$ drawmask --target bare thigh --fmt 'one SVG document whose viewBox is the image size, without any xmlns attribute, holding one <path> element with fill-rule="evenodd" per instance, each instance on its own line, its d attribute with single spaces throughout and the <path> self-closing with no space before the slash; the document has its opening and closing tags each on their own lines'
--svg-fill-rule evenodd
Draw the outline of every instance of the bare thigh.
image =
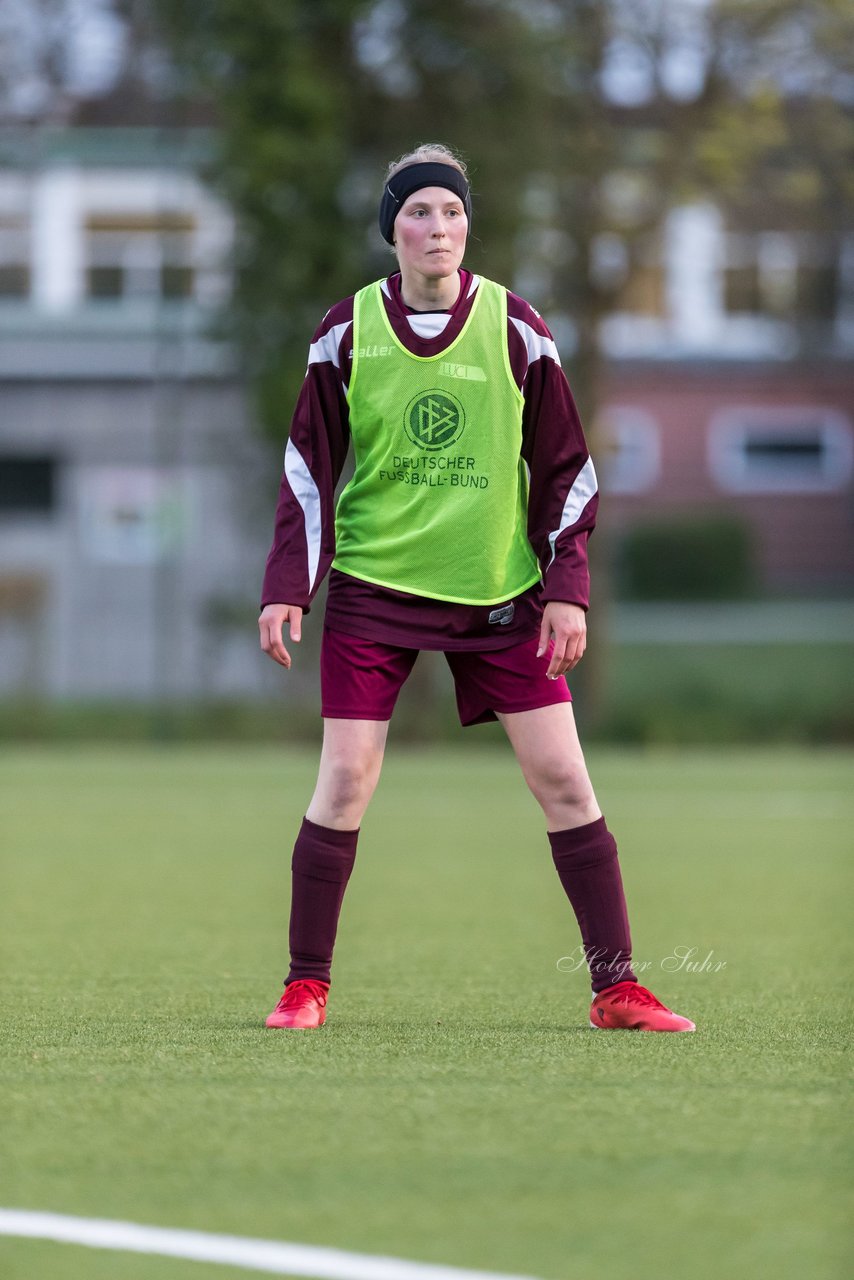
<svg viewBox="0 0 854 1280">
<path fill-rule="evenodd" d="M 578 736 L 571 702 L 515 713 L 499 713 L 498 717 L 508 736 L 528 786 L 543 810 L 548 830 L 552 832 L 584 825 L 601 817 Z"/>
<path fill-rule="evenodd" d="M 359 827 L 380 777 L 389 722 L 384 721 L 335 719 L 324 719 L 324 736 L 316 788 L 306 814 L 310 821 L 333 829 L 352 830 Z"/>
</svg>

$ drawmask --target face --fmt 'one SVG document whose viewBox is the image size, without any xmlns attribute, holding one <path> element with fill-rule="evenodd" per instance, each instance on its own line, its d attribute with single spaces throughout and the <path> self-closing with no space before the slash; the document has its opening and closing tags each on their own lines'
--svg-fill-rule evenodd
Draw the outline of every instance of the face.
<svg viewBox="0 0 854 1280">
<path fill-rule="evenodd" d="M 427 278 L 443 278 L 456 273 L 462 259 L 465 247 L 468 225 L 463 203 L 453 192 L 441 187 L 425 187 L 411 194 L 404 203 L 395 221 L 394 228 L 395 246 L 402 272 L 414 271 Z"/>
</svg>

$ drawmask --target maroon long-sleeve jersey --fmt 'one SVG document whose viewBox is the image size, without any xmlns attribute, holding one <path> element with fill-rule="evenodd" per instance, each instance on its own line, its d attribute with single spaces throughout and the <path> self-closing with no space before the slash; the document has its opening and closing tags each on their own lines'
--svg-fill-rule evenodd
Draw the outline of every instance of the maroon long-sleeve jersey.
<svg viewBox="0 0 854 1280">
<path fill-rule="evenodd" d="M 596 477 L 577 412 L 551 333 L 537 312 L 519 296 L 508 293 L 508 347 L 513 375 L 524 397 L 521 454 L 529 470 L 527 532 L 541 568 L 542 582 L 504 605 L 476 606 L 424 598 L 369 583 L 332 569 L 324 623 L 331 628 L 385 643 L 420 649 L 489 649 L 514 645 L 536 632 L 544 601 L 567 601 L 587 608 L 589 600 L 587 541 L 595 522 L 598 500 Z M 345 464 L 350 442 L 347 390 L 352 368 L 353 297 L 330 308 L 311 342 L 306 376 L 296 406 L 287 447 L 276 514 L 274 539 L 266 564 L 261 602 L 299 605 L 307 612 L 335 554 L 335 490 Z M 397 338 L 417 357 L 434 357 L 456 340 L 470 312 L 480 278 L 462 269 L 459 299 L 449 311 L 415 312 L 402 301 L 400 274 L 391 275 L 381 286 L 385 308 Z"/>
</svg>

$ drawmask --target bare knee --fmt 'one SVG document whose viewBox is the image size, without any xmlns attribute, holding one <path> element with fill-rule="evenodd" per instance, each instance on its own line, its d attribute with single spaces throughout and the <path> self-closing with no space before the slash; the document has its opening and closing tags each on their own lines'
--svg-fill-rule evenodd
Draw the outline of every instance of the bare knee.
<svg viewBox="0 0 854 1280">
<path fill-rule="evenodd" d="M 561 829 L 594 820 L 600 815 L 592 785 L 583 759 L 543 758 L 525 771 L 526 780 L 533 795 L 540 805 L 552 829 Z"/>
<path fill-rule="evenodd" d="M 324 755 L 314 796 L 306 815 L 312 820 L 328 826 L 349 828 L 359 825 L 376 787 L 382 763 L 382 753 L 369 752 L 350 753 L 336 752 Z"/>
<path fill-rule="evenodd" d="M 574 763 L 542 761 L 533 769 L 528 771 L 527 783 L 535 797 L 541 804 L 554 803 L 571 804 L 583 802 L 592 792 L 592 786 L 584 763 Z"/>
<path fill-rule="evenodd" d="M 509 737 L 529 787 L 545 814 L 549 831 L 555 831 L 580 826 L 598 819 L 601 815 L 589 777 L 577 733 L 571 703 L 561 703 L 525 712 L 499 715 Z"/>
<path fill-rule="evenodd" d="M 363 757 L 357 759 L 336 760 L 332 762 L 329 775 L 329 791 L 338 806 L 349 807 L 363 802 L 367 803 L 374 791 L 379 770 L 378 763 L 371 759 Z"/>
</svg>

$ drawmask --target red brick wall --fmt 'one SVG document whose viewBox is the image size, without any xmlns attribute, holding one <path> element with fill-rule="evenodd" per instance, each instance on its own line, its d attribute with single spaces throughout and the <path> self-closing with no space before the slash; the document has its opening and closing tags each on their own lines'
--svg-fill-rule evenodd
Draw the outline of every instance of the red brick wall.
<svg viewBox="0 0 854 1280">
<path fill-rule="evenodd" d="M 843 414 L 854 431 L 854 377 L 851 370 L 831 365 L 804 367 L 783 366 L 623 365 L 612 368 L 607 377 L 601 426 L 590 431 L 594 460 L 605 447 L 608 405 L 627 406 L 645 411 L 658 424 L 661 454 L 660 475 L 644 493 L 609 493 L 603 482 L 602 524 L 615 535 L 633 523 L 670 514 L 716 510 L 736 514 L 748 523 L 754 534 L 757 563 L 764 586 L 773 590 L 791 587 L 835 591 L 854 588 L 854 489 L 850 477 L 841 491 L 730 494 L 720 488 L 710 468 L 708 452 L 709 423 L 718 411 L 747 406 L 826 407 Z"/>
</svg>

